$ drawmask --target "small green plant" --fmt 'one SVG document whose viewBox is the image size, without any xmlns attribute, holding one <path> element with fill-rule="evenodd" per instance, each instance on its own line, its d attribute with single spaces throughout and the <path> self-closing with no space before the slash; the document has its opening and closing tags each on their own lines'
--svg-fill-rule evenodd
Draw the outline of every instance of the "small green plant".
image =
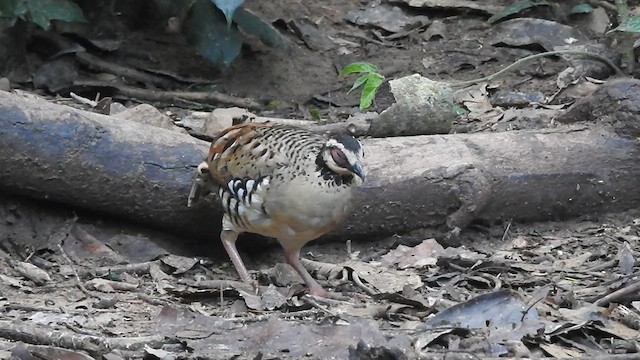
<svg viewBox="0 0 640 360">
<path fill-rule="evenodd" d="M 268 111 L 277 109 L 279 105 L 279 101 L 277 100 L 272 100 L 265 106 L 265 110 L 267 110 Z"/>
<path fill-rule="evenodd" d="M 343 77 L 352 74 L 361 74 L 361 76 L 356 79 L 348 93 L 352 92 L 361 86 L 363 86 L 359 104 L 359 108 L 362 110 L 369 108 L 372 104 L 377 91 L 386 78 L 381 74 L 379 72 L 376 66 L 372 64 L 364 62 L 356 62 L 347 65 L 341 70 L 338 76 Z"/>
<path fill-rule="evenodd" d="M 320 114 L 320 113 L 319 109 L 315 108 L 310 108 L 308 111 L 310 116 L 315 120 L 319 121 L 321 119 Z"/>
</svg>

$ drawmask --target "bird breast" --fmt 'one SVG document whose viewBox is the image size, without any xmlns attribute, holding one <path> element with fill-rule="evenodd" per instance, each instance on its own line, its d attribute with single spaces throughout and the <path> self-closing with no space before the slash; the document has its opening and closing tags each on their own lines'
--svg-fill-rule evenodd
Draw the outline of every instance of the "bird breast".
<svg viewBox="0 0 640 360">
<path fill-rule="evenodd" d="M 285 224 L 293 232 L 289 234 L 280 234 L 280 237 L 286 235 L 303 240 L 311 240 L 320 236 L 334 228 L 346 218 L 350 210 L 356 187 L 344 184 L 340 186 L 330 186 L 327 181 L 319 177 L 309 178 L 305 176 L 298 176 L 271 188 L 269 193 L 264 202 L 266 211 L 275 222 Z"/>
</svg>

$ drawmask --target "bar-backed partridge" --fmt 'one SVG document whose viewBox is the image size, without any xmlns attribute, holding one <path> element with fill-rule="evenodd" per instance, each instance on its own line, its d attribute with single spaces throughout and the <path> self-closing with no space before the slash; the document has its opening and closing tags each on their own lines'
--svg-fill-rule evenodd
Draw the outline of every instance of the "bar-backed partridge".
<svg viewBox="0 0 640 360">
<path fill-rule="evenodd" d="M 189 198 L 189 206 L 199 197 L 214 189 L 218 192 L 224 211 L 220 238 L 235 268 L 243 281 L 256 286 L 238 253 L 235 243 L 239 233 L 250 232 L 278 239 L 284 250 L 286 260 L 302 278 L 313 295 L 325 296 L 329 295 L 307 271 L 300 262 L 300 250 L 306 243 L 332 230 L 346 218 L 351 209 L 357 186 L 365 177 L 363 166 L 363 151 L 360 143 L 351 135 L 337 134 L 325 136 L 296 127 L 264 123 L 247 123 L 226 128 L 211 145 L 208 157 L 199 166 Z"/>
</svg>

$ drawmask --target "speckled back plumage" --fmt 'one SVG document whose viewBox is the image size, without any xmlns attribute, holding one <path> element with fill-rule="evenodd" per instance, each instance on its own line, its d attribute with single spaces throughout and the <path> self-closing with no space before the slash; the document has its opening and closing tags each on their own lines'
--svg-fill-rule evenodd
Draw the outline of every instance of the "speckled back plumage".
<svg viewBox="0 0 640 360">
<path fill-rule="evenodd" d="M 325 136 L 295 127 L 278 125 L 249 123 L 228 128 L 212 144 L 206 161 L 210 178 L 217 187 L 224 211 L 223 229 L 238 232 L 251 232 L 278 238 L 285 249 L 301 246 L 308 241 L 316 238 L 336 227 L 349 213 L 356 187 L 354 175 L 341 175 L 331 171 L 323 161 L 321 154 L 327 140 Z"/>
</svg>

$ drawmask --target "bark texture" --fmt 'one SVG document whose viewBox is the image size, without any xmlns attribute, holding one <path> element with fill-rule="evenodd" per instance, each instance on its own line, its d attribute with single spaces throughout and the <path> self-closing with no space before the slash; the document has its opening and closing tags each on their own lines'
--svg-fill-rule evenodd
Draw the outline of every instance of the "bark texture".
<svg viewBox="0 0 640 360">
<path fill-rule="evenodd" d="M 474 219 L 527 221 L 566 218 L 590 213 L 625 210 L 640 204 L 637 180 L 640 176 L 640 154 L 636 143 L 606 128 L 582 126 L 532 132 L 528 131 L 476 134 L 437 135 L 363 140 L 368 177 L 359 194 L 356 209 L 345 225 L 332 234 L 345 238 L 374 238 L 385 234 L 406 232 L 417 228 L 447 225 L 462 228 Z M 186 205 L 194 169 L 207 152 L 208 143 L 175 132 L 57 105 L 38 98 L 20 96 L 0 91 L 0 187 L 10 192 L 96 210 L 155 227 L 199 241 L 218 235 L 221 209 L 212 199 L 190 209 Z"/>
</svg>

